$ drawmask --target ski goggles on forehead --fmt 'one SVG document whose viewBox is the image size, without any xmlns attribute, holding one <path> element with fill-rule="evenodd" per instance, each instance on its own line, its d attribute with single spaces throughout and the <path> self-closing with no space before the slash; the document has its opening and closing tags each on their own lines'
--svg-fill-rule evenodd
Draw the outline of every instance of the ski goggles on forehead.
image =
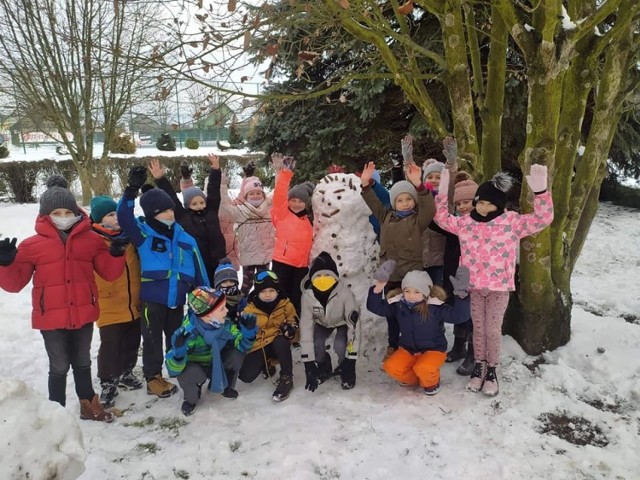
<svg viewBox="0 0 640 480">
<path fill-rule="evenodd" d="M 278 282 L 278 278 L 276 274 L 272 271 L 266 270 L 267 271 L 262 271 L 256 274 L 256 280 L 257 282 L 261 282 L 263 281 L 268 277 Z"/>
</svg>

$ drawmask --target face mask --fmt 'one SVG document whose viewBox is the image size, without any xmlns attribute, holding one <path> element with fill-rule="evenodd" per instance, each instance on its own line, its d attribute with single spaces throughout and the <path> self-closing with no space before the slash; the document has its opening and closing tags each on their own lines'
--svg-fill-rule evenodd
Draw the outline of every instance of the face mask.
<svg viewBox="0 0 640 480">
<path fill-rule="evenodd" d="M 223 323 L 221 323 L 221 321 L 215 318 L 214 318 L 210 320 L 209 320 L 208 324 L 214 328 L 217 329 L 221 327 L 222 327 Z"/>
<path fill-rule="evenodd" d="M 420 302 L 411 302 L 407 300 L 403 297 L 401 300 L 402 304 L 403 303 L 411 309 L 415 308 Z"/>
<path fill-rule="evenodd" d="M 247 200 L 251 205 L 255 207 L 259 207 L 263 202 L 265 200 L 261 199 L 256 199 L 252 200 Z"/>
<path fill-rule="evenodd" d="M 71 217 L 66 217 L 50 216 L 51 220 L 58 229 L 64 231 L 69 229 L 79 221 L 83 217 L 79 216 Z"/>
<path fill-rule="evenodd" d="M 327 276 L 318 276 L 311 282 L 314 287 L 318 290 L 324 292 L 332 288 L 336 284 L 336 280 L 334 278 Z"/>
<path fill-rule="evenodd" d="M 205 209 L 197 210 L 190 209 L 190 212 L 194 214 L 195 215 L 204 215 L 206 212 L 206 207 Z"/>
<path fill-rule="evenodd" d="M 225 287 L 220 287 L 219 290 L 223 292 L 227 297 L 232 296 L 239 295 L 240 291 L 237 285 L 233 285 L 235 286 Z"/>
<path fill-rule="evenodd" d="M 159 222 L 163 224 L 169 228 L 171 228 L 175 222 L 175 220 L 167 220 L 157 219 Z"/>
</svg>

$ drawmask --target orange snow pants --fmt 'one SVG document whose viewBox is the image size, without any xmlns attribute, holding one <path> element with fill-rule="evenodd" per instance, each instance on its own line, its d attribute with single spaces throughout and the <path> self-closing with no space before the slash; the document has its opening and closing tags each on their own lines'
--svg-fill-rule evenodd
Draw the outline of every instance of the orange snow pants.
<svg viewBox="0 0 640 480">
<path fill-rule="evenodd" d="M 409 385 L 414 385 L 418 384 L 423 388 L 435 386 L 440 382 L 440 368 L 445 363 L 446 353 L 439 351 L 426 351 L 422 353 L 412 354 L 401 347 L 384 362 L 383 367 L 384 371 L 390 376 L 399 382 Z"/>
</svg>

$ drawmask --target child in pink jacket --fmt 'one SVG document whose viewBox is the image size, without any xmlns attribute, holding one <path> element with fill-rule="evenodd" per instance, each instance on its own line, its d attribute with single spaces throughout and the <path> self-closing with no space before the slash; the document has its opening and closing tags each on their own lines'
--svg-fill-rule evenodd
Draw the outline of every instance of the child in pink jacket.
<svg viewBox="0 0 640 480">
<path fill-rule="evenodd" d="M 475 209 L 468 215 L 459 218 L 449 214 L 447 205 L 448 185 L 448 170 L 442 173 L 439 193 L 436 198 L 437 209 L 435 220 L 443 229 L 459 236 L 461 251 L 460 264 L 468 267 L 470 271 L 471 315 L 473 319 L 473 343 L 475 355 L 475 367 L 466 389 L 476 392 L 482 390 L 487 396 L 496 396 L 499 390 L 496 371 L 500 356 L 502 322 L 509 298 L 509 292 L 515 290 L 514 279 L 517 250 L 521 238 L 538 233 L 553 221 L 553 207 L 551 193 L 547 191 L 547 166 L 533 165 L 526 179 L 529 187 L 535 194 L 534 213 L 522 215 L 512 211 L 506 211 L 507 192 L 512 186 L 512 179 L 506 173 L 499 173 L 479 187 L 473 202 Z"/>
</svg>

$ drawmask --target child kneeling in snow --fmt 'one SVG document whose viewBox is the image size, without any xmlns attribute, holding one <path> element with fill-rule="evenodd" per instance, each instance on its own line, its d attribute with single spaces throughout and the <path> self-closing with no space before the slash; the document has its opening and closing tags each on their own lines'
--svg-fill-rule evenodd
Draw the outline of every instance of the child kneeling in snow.
<svg viewBox="0 0 640 480">
<path fill-rule="evenodd" d="M 228 386 L 228 378 L 235 378 L 244 358 L 245 352 L 250 349 L 255 340 L 256 330 L 256 316 L 243 313 L 237 326 L 227 318 L 226 298 L 224 293 L 202 285 L 188 294 L 188 303 L 189 309 L 180 328 L 171 336 L 172 348 L 167 354 L 165 363 L 171 377 L 176 377 L 185 394 L 181 410 L 184 415 L 188 416 L 195 412 L 203 384 L 210 378 L 209 390 L 215 393 L 221 393 L 225 398 L 235 399 L 239 395 L 234 389 Z"/>
<path fill-rule="evenodd" d="M 384 287 L 394 266 L 385 265 L 386 261 L 374 275 L 375 282 L 368 292 L 367 307 L 371 312 L 381 316 L 393 315 L 398 321 L 400 329 L 400 346 L 383 364 L 384 371 L 404 386 L 421 385 L 426 395 L 436 395 L 440 388 L 440 368 L 445 363 L 447 346 L 443 325 L 444 322 L 455 324 L 468 321 L 470 313 L 468 293 L 469 271 L 466 267 L 459 267 L 456 277 L 451 278 L 456 298 L 453 306 L 445 304 L 446 295 L 442 287 L 434 286 L 428 274 L 423 271 L 409 271 L 402 280 L 402 294 L 387 301 L 383 294 Z"/>
<path fill-rule="evenodd" d="M 323 251 L 313 260 L 308 277 L 303 282 L 303 290 L 300 322 L 301 356 L 305 366 L 306 378 L 305 388 L 312 392 L 322 383 L 335 374 L 340 374 L 343 389 L 352 389 L 356 382 L 355 364 L 358 356 L 360 337 L 359 309 L 353 293 L 345 282 L 340 282 L 336 263 L 328 253 Z M 334 373 L 332 369 L 331 358 L 325 349 L 326 340 L 335 329 L 334 350 L 338 356 L 339 366 Z"/>
</svg>

